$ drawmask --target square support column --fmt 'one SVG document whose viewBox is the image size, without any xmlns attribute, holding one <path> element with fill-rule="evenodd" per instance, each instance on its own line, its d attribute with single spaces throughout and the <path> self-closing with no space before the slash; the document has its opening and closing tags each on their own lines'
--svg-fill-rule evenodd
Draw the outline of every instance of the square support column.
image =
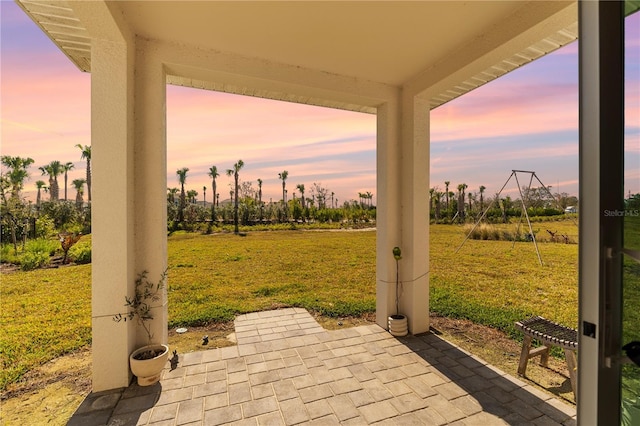
<svg viewBox="0 0 640 426">
<path fill-rule="evenodd" d="M 132 294 L 135 275 L 134 214 L 133 109 L 133 48 L 124 44 L 94 39 L 92 46 L 91 110 L 92 188 L 92 336 L 93 392 L 128 386 L 130 379 L 128 357 L 135 344 L 135 328 L 133 322 L 115 323 L 112 315 L 124 311 L 124 296 Z"/>
<path fill-rule="evenodd" d="M 153 53 L 145 50 L 144 41 L 140 45 L 94 40 L 92 46 L 92 152 L 93 174 L 92 228 L 93 258 L 92 266 L 93 392 L 129 386 L 131 377 L 128 358 L 133 349 L 148 343 L 147 336 L 135 322 L 115 323 L 112 317 L 118 313 L 126 313 L 125 297 L 134 295 L 134 284 L 137 274 L 147 270 L 150 281 L 157 281 L 167 265 L 166 218 L 166 159 L 165 76 L 162 64 L 154 58 Z M 151 327 L 155 343 L 167 343 L 167 299 L 165 290 L 162 298 L 152 310 L 154 318 Z"/>
<path fill-rule="evenodd" d="M 379 107 L 377 111 L 377 202 L 376 221 L 377 234 L 376 243 L 376 323 L 386 329 L 389 315 L 395 314 L 395 263 L 392 253 L 393 247 L 401 245 L 401 219 L 400 196 L 401 181 L 400 164 L 400 130 L 399 126 L 400 112 L 400 102 L 388 102 Z"/>
<path fill-rule="evenodd" d="M 430 150 L 429 105 L 428 101 L 404 93 L 402 107 L 402 155 L 401 160 L 402 182 L 401 190 L 402 222 L 402 259 L 400 263 L 400 279 L 403 283 L 403 291 L 400 302 L 400 310 L 408 317 L 409 329 L 413 335 L 429 331 L 429 190 Z"/>
<path fill-rule="evenodd" d="M 135 166 L 134 170 L 135 176 L 135 242 L 136 274 L 148 270 L 148 278 L 153 282 L 157 282 L 162 274 L 167 268 L 167 185 L 166 112 L 166 74 L 162 63 L 153 47 L 146 40 L 136 40 L 135 100 L 135 147 L 134 156 Z M 154 343 L 166 343 L 168 338 L 168 307 L 165 287 L 161 300 L 152 309 L 151 331 Z M 138 345 L 147 344 L 147 335 L 139 327 L 137 339 Z"/>
<path fill-rule="evenodd" d="M 428 201 L 429 169 L 429 106 L 427 101 L 407 95 L 399 95 L 397 101 L 390 101 L 378 108 L 377 149 L 378 200 L 377 223 L 377 311 L 376 322 L 387 329 L 387 317 L 395 312 L 395 293 L 396 267 L 392 252 L 393 247 L 398 246 L 402 251 L 402 258 L 399 262 L 401 287 L 399 308 L 400 312 L 408 317 L 409 331 L 413 334 L 426 332 L 429 328 L 429 234 L 429 206 Z"/>
</svg>

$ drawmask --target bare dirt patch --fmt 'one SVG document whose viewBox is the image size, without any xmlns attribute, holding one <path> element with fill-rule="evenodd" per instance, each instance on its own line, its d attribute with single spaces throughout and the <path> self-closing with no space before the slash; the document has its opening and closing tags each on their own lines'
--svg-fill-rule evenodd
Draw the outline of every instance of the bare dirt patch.
<svg viewBox="0 0 640 426">
<path fill-rule="evenodd" d="M 87 349 L 63 356 L 46 363 L 28 373 L 18 382 L 11 385 L 0 396 L 2 408 L 0 418 L 0 423 L 4 425 L 64 425 L 89 393 L 91 389 L 91 351 Z"/>
<path fill-rule="evenodd" d="M 178 333 L 176 328 L 169 330 L 168 337 L 168 344 L 172 353 L 175 349 L 180 354 L 235 345 L 233 334 L 234 330 L 233 322 L 214 324 L 208 326 L 196 327 L 186 327 L 187 331 L 183 333 Z M 207 344 L 203 344 L 203 340 L 204 336 L 208 336 L 208 340 Z"/>
<path fill-rule="evenodd" d="M 375 313 L 367 313 L 360 316 L 353 316 L 334 318 L 336 317 L 328 317 L 312 313 L 312 315 L 317 322 L 324 328 L 328 330 L 335 330 L 343 328 L 354 327 L 363 325 L 375 324 Z"/>
</svg>

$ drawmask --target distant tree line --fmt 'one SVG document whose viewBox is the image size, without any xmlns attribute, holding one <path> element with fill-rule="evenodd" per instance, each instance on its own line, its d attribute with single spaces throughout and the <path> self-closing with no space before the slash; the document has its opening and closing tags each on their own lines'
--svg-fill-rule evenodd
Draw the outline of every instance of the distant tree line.
<svg viewBox="0 0 640 426">
<path fill-rule="evenodd" d="M 499 193 L 488 197 L 485 185 L 480 185 L 477 192 L 469 191 L 466 183 L 457 184 L 457 191 L 450 190 L 451 182 L 446 180 L 444 192 L 438 186 L 430 188 L 429 193 L 430 219 L 438 223 L 461 223 L 477 221 L 486 211 L 485 219 L 491 222 L 508 222 L 511 217 L 520 217 L 523 213 L 523 203 L 529 216 L 546 216 L 563 215 L 566 207 L 577 206 L 578 198 L 565 192 L 552 194 L 551 187 L 528 187 L 524 186 L 521 188 L 522 198 L 512 199 L 509 195 L 499 196 Z"/>
<path fill-rule="evenodd" d="M 68 195 L 69 180 L 68 173 L 75 167 L 72 162 L 53 161 L 37 168 L 47 180 L 37 180 L 35 184 L 37 192 L 35 204 L 21 196 L 25 183 L 30 177 L 29 169 L 34 163 L 33 158 L 5 155 L 0 158 L 2 169 L 0 173 L 0 212 L 2 229 L 0 235 L 2 243 L 11 242 L 16 250 L 19 243 L 24 244 L 28 238 L 49 237 L 59 232 L 91 233 L 91 213 L 90 209 L 91 191 L 91 147 L 78 144 L 81 159 L 86 160 L 86 178 L 75 179 L 70 183 L 76 191 L 75 200 L 69 200 Z M 63 196 L 61 195 L 60 176 L 63 180 Z M 89 203 L 85 203 L 85 185 Z"/>
<path fill-rule="evenodd" d="M 220 172 L 215 164 L 206 171 L 211 180 L 211 199 L 207 200 L 207 186 L 202 186 L 202 201 L 198 199 L 198 190 L 186 188 L 189 168 L 184 167 L 176 171 L 180 188 L 167 188 L 169 228 L 189 228 L 192 223 L 208 222 L 212 225 L 234 223 L 236 233 L 239 225 L 310 222 L 332 222 L 371 223 L 375 221 L 375 207 L 372 202 L 373 196 L 370 192 L 358 193 L 359 201 L 344 201 L 341 206 L 334 193 L 320 183 L 314 182 L 308 190 L 303 183 L 297 184 L 290 195 L 287 188 L 288 170 L 277 174 L 282 183 L 282 200 L 263 200 L 263 180 L 257 179 L 257 189 L 252 182 L 241 181 L 240 174 L 245 164 L 241 159 L 223 172 L 232 179 L 228 199 L 223 195 L 222 202 L 218 188 Z M 57 232 L 80 232 L 87 234 L 91 232 L 91 146 L 77 144 L 81 159 L 86 160 L 86 173 L 85 178 L 69 180 L 68 173 L 75 168 L 72 162 L 53 161 L 37 168 L 45 179 L 35 181 L 36 197 L 35 203 L 26 199 L 22 194 L 34 162 L 33 158 L 7 155 L 1 157 L 0 186 L 1 243 L 12 242 L 15 247 L 29 238 L 52 236 Z M 70 199 L 68 195 L 70 184 L 75 190 L 75 199 Z"/>
<path fill-rule="evenodd" d="M 224 194 L 221 202 L 218 187 L 220 172 L 216 165 L 209 167 L 207 174 L 211 179 L 211 199 L 207 201 L 207 186 L 202 186 L 202 200 L 198 199 L 199 194 L 197 190 L 186 188 L 189 167 L 178 169 L 176 173 L 180 187 L 167 188 L 168 225 L 170 229 L 195 229 L 199 224 L 206 223 L 211 231 L 213 227 L 228 224 L 234 224 L 234 232 L 239 233 L 239 226 L 309 223 L 349 223 L 353 224 L 374 222 L 376 209 L 372 202 L 373 193 L 358 193 L 359 200 L 344 201 L 341 206 L 334 193 L 320 183 L 315 182 L 308 188 L 302 183 L 298 183 L 291 192 L 287 189 L 288 171 L 284 170 L 277 175 L 282 184 L 282 198 L 278 200 L 263 200 L 263 179 L 258 179 L 254 182 L 241 180 L 240 174 L 245 165 L 241 159 L 223 172 L 230 178 L 228 197 Z"/>
</svg>

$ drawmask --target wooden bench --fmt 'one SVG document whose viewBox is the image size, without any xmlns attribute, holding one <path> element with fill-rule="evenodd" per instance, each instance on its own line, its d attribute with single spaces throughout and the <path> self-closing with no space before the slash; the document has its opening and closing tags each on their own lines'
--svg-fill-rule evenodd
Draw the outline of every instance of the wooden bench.
<svg viewBox="0 0 640 426">
<path fill-rule="evenodd" d="M 524 333 L 524 339 L 518 369 L 518 375 L 525 376 L 528 360 L 537 356 L 541 356 L 540 365 L 548 368 L 548 363 L 549 351 L 552 346 L 557 346 L 563 348 L 569 373 L 573 394 L 577 399 L 577 371 L 576 352 L 578 348 L 577 334 L 577 330 L 555 323 L 539 316 L 537 316 L 522 321 L 516 322 L 515 327 Z M 532 349 L 531 344 L 533 339 L 540 341 L 542 346 Z"/>
</svg>

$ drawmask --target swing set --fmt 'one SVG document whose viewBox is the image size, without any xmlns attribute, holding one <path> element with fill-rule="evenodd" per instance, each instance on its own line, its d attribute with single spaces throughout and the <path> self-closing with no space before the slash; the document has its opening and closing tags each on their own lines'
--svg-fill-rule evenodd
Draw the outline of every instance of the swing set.
<svg viewBox="0 0 640 426">
<path fill-rule="evenodd" d="M 467 235 L 461 245 L 456 249 L 455 253 L 458 253 L 477 227 L 485 217 L 487 213 L 493 205 L 495 203 L 499 203 L 500 195 L 513 177 L 517 185 L 520 196 L 520 200 L 522 208 L 522 212 L 517 227 L 517 236 L 519 233 L 523 218 L 526 218 L 529 231 L 526 239 L 533 242 L 540 265 L 542 266 L 543 264 L 535 235 L 532 228 L 530 219 L 527 211 L 526 204 L 528 197 L 525 199 L 518 177 L 518 173 L 525 174 L 529 174 L 529 183 L 527 189 L 527 195 L 530 194 L 531 187 L 534 178 L 539 182 L 540 186 L 555 204 L 559 209 L 560 206 L 549 190 L 538 177 L 535 171 L 512 170 L 512 172 L 496 196 L 493 202 L 489 204 L 473 227 Z M 516 238 L 514 237 L 512 248 L 515 246 Z M 501 205 L 500 207 L 504 209 Z"/>
</svg>

